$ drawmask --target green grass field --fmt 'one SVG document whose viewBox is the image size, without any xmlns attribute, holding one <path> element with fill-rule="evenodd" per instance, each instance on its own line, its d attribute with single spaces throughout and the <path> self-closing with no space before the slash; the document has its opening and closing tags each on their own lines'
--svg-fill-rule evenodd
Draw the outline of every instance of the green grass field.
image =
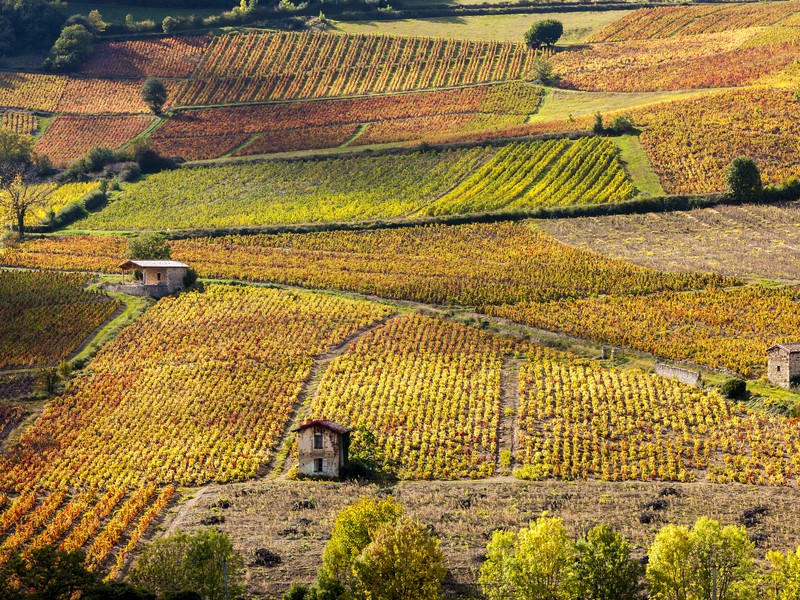
<svg viewBox="0 0 800 600">
<path fill-rule="evenodd" d="M 560 20 L 564 26 L 564 34 L 558 44 L 574 44 L 582 41 L 614 21 L 628 14 L 631 11 L 608 11 L 586 12 L 522 14 L 475 16 L 404 20 L 378 21 L 335 22 L 335 29 L 349 33 L 377 33 L 407 36 L 423 36 L 522 42 L 526 30 L 536 21 L 551 18 Z"/>
</svg>

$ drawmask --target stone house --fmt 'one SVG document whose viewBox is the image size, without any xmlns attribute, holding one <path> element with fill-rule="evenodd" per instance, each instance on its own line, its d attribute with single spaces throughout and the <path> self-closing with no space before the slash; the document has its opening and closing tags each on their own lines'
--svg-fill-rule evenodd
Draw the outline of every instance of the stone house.
<svg viewBox="0 0 800 600">
<path fill-rule="evenodd" d="M 318 477 L 336 478 L 347 461 L 350 442 L 351 429 L 327 420 L 314 420 L 303 424 L 293 430 L 297 435 L 299 470 L 299 474 Z"/>
<path fill-rule="evenodd" d="M 800 343 L 785 343 L 774 345 L 767 350 L 768 360 L 768 378 L 770 382 L 784 388 L 788 388 L 800 380 Z"/>
<path fill-rule="evenodd" d="M 184 288 L 184 280 L 189 268 L 186 264 L 177 261 L 167 260 L 129 260 L 118 266 L 122 271 L 122 283 L 118 286 L 114 286 L 113 290 L 129 294 L 159 298 L 169 295 Z M 129 283 L 126 283 L 126 272 L 140 271 L 142 275 L 141 283 L 134 279 L 132 275 Z"/>
</svg>

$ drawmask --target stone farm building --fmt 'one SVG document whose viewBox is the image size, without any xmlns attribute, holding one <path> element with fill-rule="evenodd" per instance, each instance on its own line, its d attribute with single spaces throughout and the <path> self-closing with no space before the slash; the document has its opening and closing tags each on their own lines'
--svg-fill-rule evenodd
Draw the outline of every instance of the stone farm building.
<svg viewBox="0 0 800 600">
<path fill-rule="evenodd" d="M 181 262 L 169 260 L 129 260 L 118 266 L 122 271 L 122 284 L 115 287 L 115 291 L 136 295 L 158 298 L 169 295 L 184 288 L 184 280 L 189 267 Z M 142 275 L 142 281 L 138 282 L 131 277 L 130 283 L 126 283 L 126 273 L 139 270 Z"/>
<path fill-rule="evenodd" d="M 316 420 L 305 423 L 293 430 L 298 433 L 297 440 L 298 446 L 299 474 L 311 476 L 334 478 L 339 476 L 340 469 L 347 463 L 351 429 L 327 420 Z"/>
<path fill-rule="evenodd" d="M 781 387 L 788 388 L 792 385 L 797 382 L 800 377 L 800 343 L 783 343 L 774 345 L 767 350 L 768 360 L 768 378 L 770 382 Z"/>
</svg>

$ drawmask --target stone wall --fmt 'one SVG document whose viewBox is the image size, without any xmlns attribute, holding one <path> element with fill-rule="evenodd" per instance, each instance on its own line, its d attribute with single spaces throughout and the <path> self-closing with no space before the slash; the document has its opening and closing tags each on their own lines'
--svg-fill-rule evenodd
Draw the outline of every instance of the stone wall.
<svg viewBox="0 0 800 600">
<path fill-rule="evenodd" d="M 788 388 L 800 378 L 800 353 L 795 352 L 791 353 L 781 348 L 774 348 L 768 352 L 768 378 L 770 382 L 781 387 Z"/>
<path fill-rule="evenodd" d="M 702 377 L 700 372 L 667 364 L 656 362 L 654 366 L 655 370 L 658 375 L 671 379 L 675 379 L 684 384 L 696 387 L 702 386 Z"/>
<path fill-rule="evenodd" d="M 338 477 L 344 459 L 342 446 L 343 436 L 324 427 L 314 427 L 305 429 L 299 433 L 297 441 L 298 445 L 298 459 L 299 473 L 307 476 Z M 322 434 L 323 448 L 319 449 L 314 448 L 314 434 Z M 322 459 L 322 472 L 315 471 L 314 464 L 315 459 Z"/>
<path fill-rule="evenodd" d="M 163 285 L 126 284 L 116 284 L 110 283 L 102 286 L 105 291 L 122 293 L 135 296 L 143 296 L 158 299 L 170 294 L 169 286 Z"/>
</svg>

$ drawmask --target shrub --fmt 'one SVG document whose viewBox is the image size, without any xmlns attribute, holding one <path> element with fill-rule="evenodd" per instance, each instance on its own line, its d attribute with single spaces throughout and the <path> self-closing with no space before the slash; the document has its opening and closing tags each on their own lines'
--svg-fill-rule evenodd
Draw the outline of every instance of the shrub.
<svg viewBox="0 0 800 600">
<path fill-rule="evenodd" d="M 65 27 L 51 49 L 49 54 L 44 63 L 44 67 L 49 70 L 60 71 L 75 71 L 89 58 L 93 51 L 93 35 L 82 25 L 77 24 Z"/>
<path fill-rule="evenodd" d="M 143 84 L 141 91 L 141 96 L 142 100 L 150 109 L 155 114 L 160 114 L 167 100 L 168 93 L 166 88 L 162 81 L 155 77 L 148 77 Z"/>
<path fill-rule="evenodd" d="M 604 127 L 602 114 L 599 111 L 594 113 L 593 133 L 599 135 L 603 134 L 605 131 L 605 127 Z"/>
<path fill-rule="evenodd" d="M 756 202 L 760 200 L 762 196 L 762 185 L 760 172 L 755 162 L 751 158 L 744 156 L 738 156 L 731 161 L 726 173 L 726 182 L 729 194 L 735 201 L 742 202 Z"/>
<path fill-rule="evenodd" d="M 171 16 L 166 16 L 162 22 L 162 28 L 165 34 L 169 34 L 173 33 L 179 28 L 180 22 L 175 18 Z"/>
<path fill-rule="evenodd" d="M 726 398 L 731 399 L 740 400 L 745 398 L 747 393 L 746 388 L 746 383 L 743 379 L 737 378 L 729 378 L 720 387 L 721 392 Z"/>
<path fill-rule="evenodd" d="M 547 19 L 534 23 L 525 34 L 525 42 L 530 48 L 537 49 L 543 46 L 553 46 L 563 34 L 563 24 L 559 21 L 552 19 Z"/>
<path fill-rule="evenodd" d="M 614 133 L 619 135 L 633 132 L 635 127 L 632 115 L 626 114 L 615 116 L 610 125 L 610 130 Z"/>
</svg>

